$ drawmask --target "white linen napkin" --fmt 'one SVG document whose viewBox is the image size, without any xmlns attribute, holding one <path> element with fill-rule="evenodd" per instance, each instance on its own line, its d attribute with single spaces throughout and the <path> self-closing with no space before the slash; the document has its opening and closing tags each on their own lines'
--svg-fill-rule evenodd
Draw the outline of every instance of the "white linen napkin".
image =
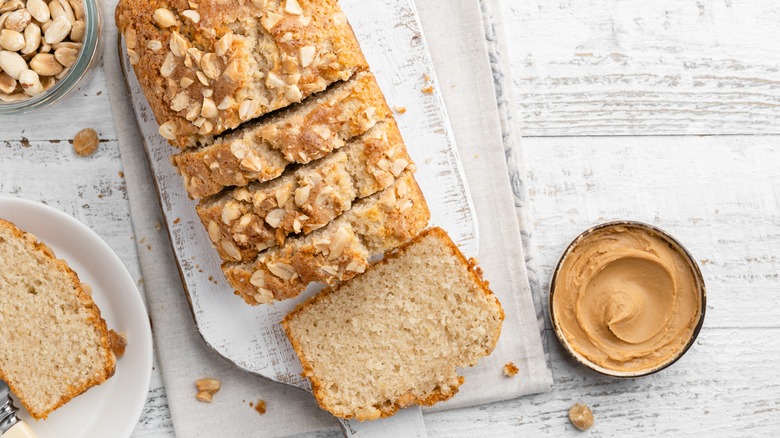
<svg viewBox="0 0 780 438">
<path fill-rule="evenodd" d="M 541 340 L 537 310 L 529 283 L 521 237 L 524 225 L 520 202 L 513 197 L 505 148 L 513 148 L 514 137 L 505 143 L 501 134 L 512 135 L 507 117 L 501 115 L 497 98 L 479 0 L 452 0 L 444 9 L 438 0 L 416 0 L 419 11 L 478 216 L 480 238 L 479 263 L 507 312 L 501 339 L 494 353 L 473 369 L 464 370 L 466 381 L 456 398 L 431 408 L 437 410 L 477 405 L 544 391 L 550 387 L 551 377 Z M 241 371 L 215 353 L 202 341 L 194 324 L 165 229 L 158 227 L 163 223 L 147 160 L 129 101 L 117 54 L 117 32 L 112 18 L 116 0 L 103 2 L 105 23 L 103 39 L 106 43 L 104 62 L 131 206 L 131 213 L 138 242 L 148 306 L 175 430 L 178 436 L 284 436 L 337 427 L 332 417 L 318 408 L 310 394 Z M 222 381 L 222 388 L 211 405 L 196 401 L 194 381 L 207 375 Z M 520 368 L 518 376 L 510 379 L 503 376 L 502 367 L 510 360 Z M 252 408 L 261 399 L 267 403 L 267 413 L 261 416 Z M 499 89 L 503 78 L 497 73 Z"/>
</svg>

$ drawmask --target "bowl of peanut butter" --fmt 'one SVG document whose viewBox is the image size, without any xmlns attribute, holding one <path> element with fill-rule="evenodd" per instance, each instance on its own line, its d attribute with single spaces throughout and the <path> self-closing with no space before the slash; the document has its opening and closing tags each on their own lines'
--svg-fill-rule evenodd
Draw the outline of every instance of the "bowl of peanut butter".
<svg viewBox="0 0 780 438">
<path fill-rule="evenodd" d="M 702 326 L 706 307 L 706 290 L 702 274 L 695 260 L 679 242 L 667 233 L 652 225 L 631 221 L 619 221 L 598 225 L 583 232 L 568 246 L 555 269 L 550 287 L 550 316 L 555 333 L 564 347 L 578 362 L 595 371 L 609 376 L 628 378 L 644 376 L 660 371 L 677 361 L 693 344 Z"/>
</svg>

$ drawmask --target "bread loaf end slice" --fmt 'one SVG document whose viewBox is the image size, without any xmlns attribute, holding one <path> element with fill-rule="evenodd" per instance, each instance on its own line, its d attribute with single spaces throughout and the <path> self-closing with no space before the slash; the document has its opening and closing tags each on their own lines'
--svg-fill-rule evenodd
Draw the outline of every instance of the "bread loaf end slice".
<svg viewBox="0 0 780 438">
<path fill-rule="evenodd" d="M 464 380 L 455 368 L 470 366 L 493 351 L 499 338 L 504 315 L 502 308 L 473 262 L 467 261 L 446 233 L 441 228 L 430 228 L 370 267 L 364 273 L 334 288 L 328 288 L 301 305 L 284 319 L 282 324 L 303 365 L 304 375 L 311 380 L 314 395 L 322 408 L 341 418 L 367 420 L 391 416 L 399 409 L 412 404 L 429 406 L 454 396 Z"/>
</svg>

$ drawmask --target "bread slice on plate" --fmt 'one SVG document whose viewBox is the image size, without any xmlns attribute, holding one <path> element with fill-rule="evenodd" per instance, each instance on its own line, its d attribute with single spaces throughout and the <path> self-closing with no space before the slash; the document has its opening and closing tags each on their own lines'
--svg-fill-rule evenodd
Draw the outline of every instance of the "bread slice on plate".
<svg viewBox="0 0 780 438">
<path fill-rule="evenodd" d="M 115 11 L 117 26 L 124 37 L 129 59 L 160 126 L 160 134 L 174 145 L 183 148 L 209 142 L 212 138 L 247 121 L 300 101 L 310 95 L 324 90 L 329 84 L 349 78 L 359 70 L 367 69 L 367 65 L 353 32 L 337 0 L 224 0 L 203 2 L 180 0 L 120 0 Z"/>
<path fill-rule="evenodd" d="M 334 288 L 328 288 L 301 305 L 284 319 L 282 324 L 303 365 L 304 375 L 311 380 L 313 393 L 322 408 L 341 418 L 367 420 L 391 416 L 400 408 L 413 404 L 429 406 L 454 396 L 464 380 L 455 368 L 475 365 L 479 359 L 490 354 L 497 344 L 504 316 L 502 308 L 475 266 L 464 257 L 446 233 L 441 228 L 431 228 L 369 267 L 366 272 Z"/>
<path fill-rule="evenodd" d="M 395 122 L 391 117 L 376 125 L 366 133 L 350 141 L 346 146 L 322 159 L 290 171 L 275 180 L 264 183 L 255 183 L 203 200 L 197 208 L 198 214 L 220 256 L 227 262 L 252 261 L 260 251 L 285 243 L 287 236 L 300 233 L 307 234 L 323 226 L 352 207 L 354 201 L 371 195 L 389 186 L 403 172 L 414 168 Z"/>
<path fill-rule="evenodd" d="M 256 260 L 246 263 L 228 263 L 222 266 L 226 278 L 240 296 L 250 305 L 264 304 L 297 296 L 312 282 L 332 284 L 349 279 L 364 271 L 371 257 L 379 255 L 406 242 L 427 226 L 430 214 L 426 201 L 412 174 L 405 170 L 393 184 L 382 191 L 355 203 L 352 208 L 323 227 L 305 236 L 288 238 L 283 245 L 260 253 Z"/>
<path fill-rule="evenodd" d="M 43 419 L 51 412 L 88 389 L 105 381 L 114 374 L 116 359 L 110 347 L 109 332 L 98 308 L 91 298 L 89 286 L 82 284 L 77 275 L 64 261 L 56 258 L 52 250 L 31 234 L 19 230 L 14 224 L 0 219 L 0 323 L 0 379 L 4 380 L 34 418 Z"/>
<path fill-rule="evenodd" d="M 334 84 L 325 91 L 310 97 L 302 103 L 269 115 L 253 123 L 244 125 L 205 147 L 183 152 L 173 157 L 173 161 L 181 174 L 190 197 L 198 199 L 217 193 L 225 187 L 244 186 L 254 181 L 269 181 L 281 175 L 287 166 L 297 163 L 304 164 L 320 158 L 341 147 L 350 139 L 364 133 L 378 122 L 393 116 L 374 77 L 370 72 L 360 72 L 347 81 Z"/>
</svg>

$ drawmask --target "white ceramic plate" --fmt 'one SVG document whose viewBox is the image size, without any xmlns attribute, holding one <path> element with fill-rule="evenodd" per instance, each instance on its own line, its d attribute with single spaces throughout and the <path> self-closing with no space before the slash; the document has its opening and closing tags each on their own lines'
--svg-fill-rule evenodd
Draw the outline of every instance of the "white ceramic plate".
<svg viewBox="0 0 780 438">
<path fill-rule="evenodd" d="M 0 198 L 0 217 L 14 223 L 21 229 L 35 235 L 54 250 L 57 257 L 64 259 L 79 276 L 81 281 L 92 286 L 94 299 L 109 327 L 127 335 L 128 343 L 125 356 L 118 360 L 115 375 L 102 385 L 92 388 L 49 415 L 48 419 L 43 421 L 32 420 L 25 410 L 21 409 L 20 417 L 26 420 L 41 438 L 129 437 L 140 417 L 148 392 L 152 368 L 152 343 L 150 323 L 141 297 L 133 279 L 119 258 L 103 240 L 85 225 L 64 213 L 49 206 L 17 198 Z"/>
</svg>

